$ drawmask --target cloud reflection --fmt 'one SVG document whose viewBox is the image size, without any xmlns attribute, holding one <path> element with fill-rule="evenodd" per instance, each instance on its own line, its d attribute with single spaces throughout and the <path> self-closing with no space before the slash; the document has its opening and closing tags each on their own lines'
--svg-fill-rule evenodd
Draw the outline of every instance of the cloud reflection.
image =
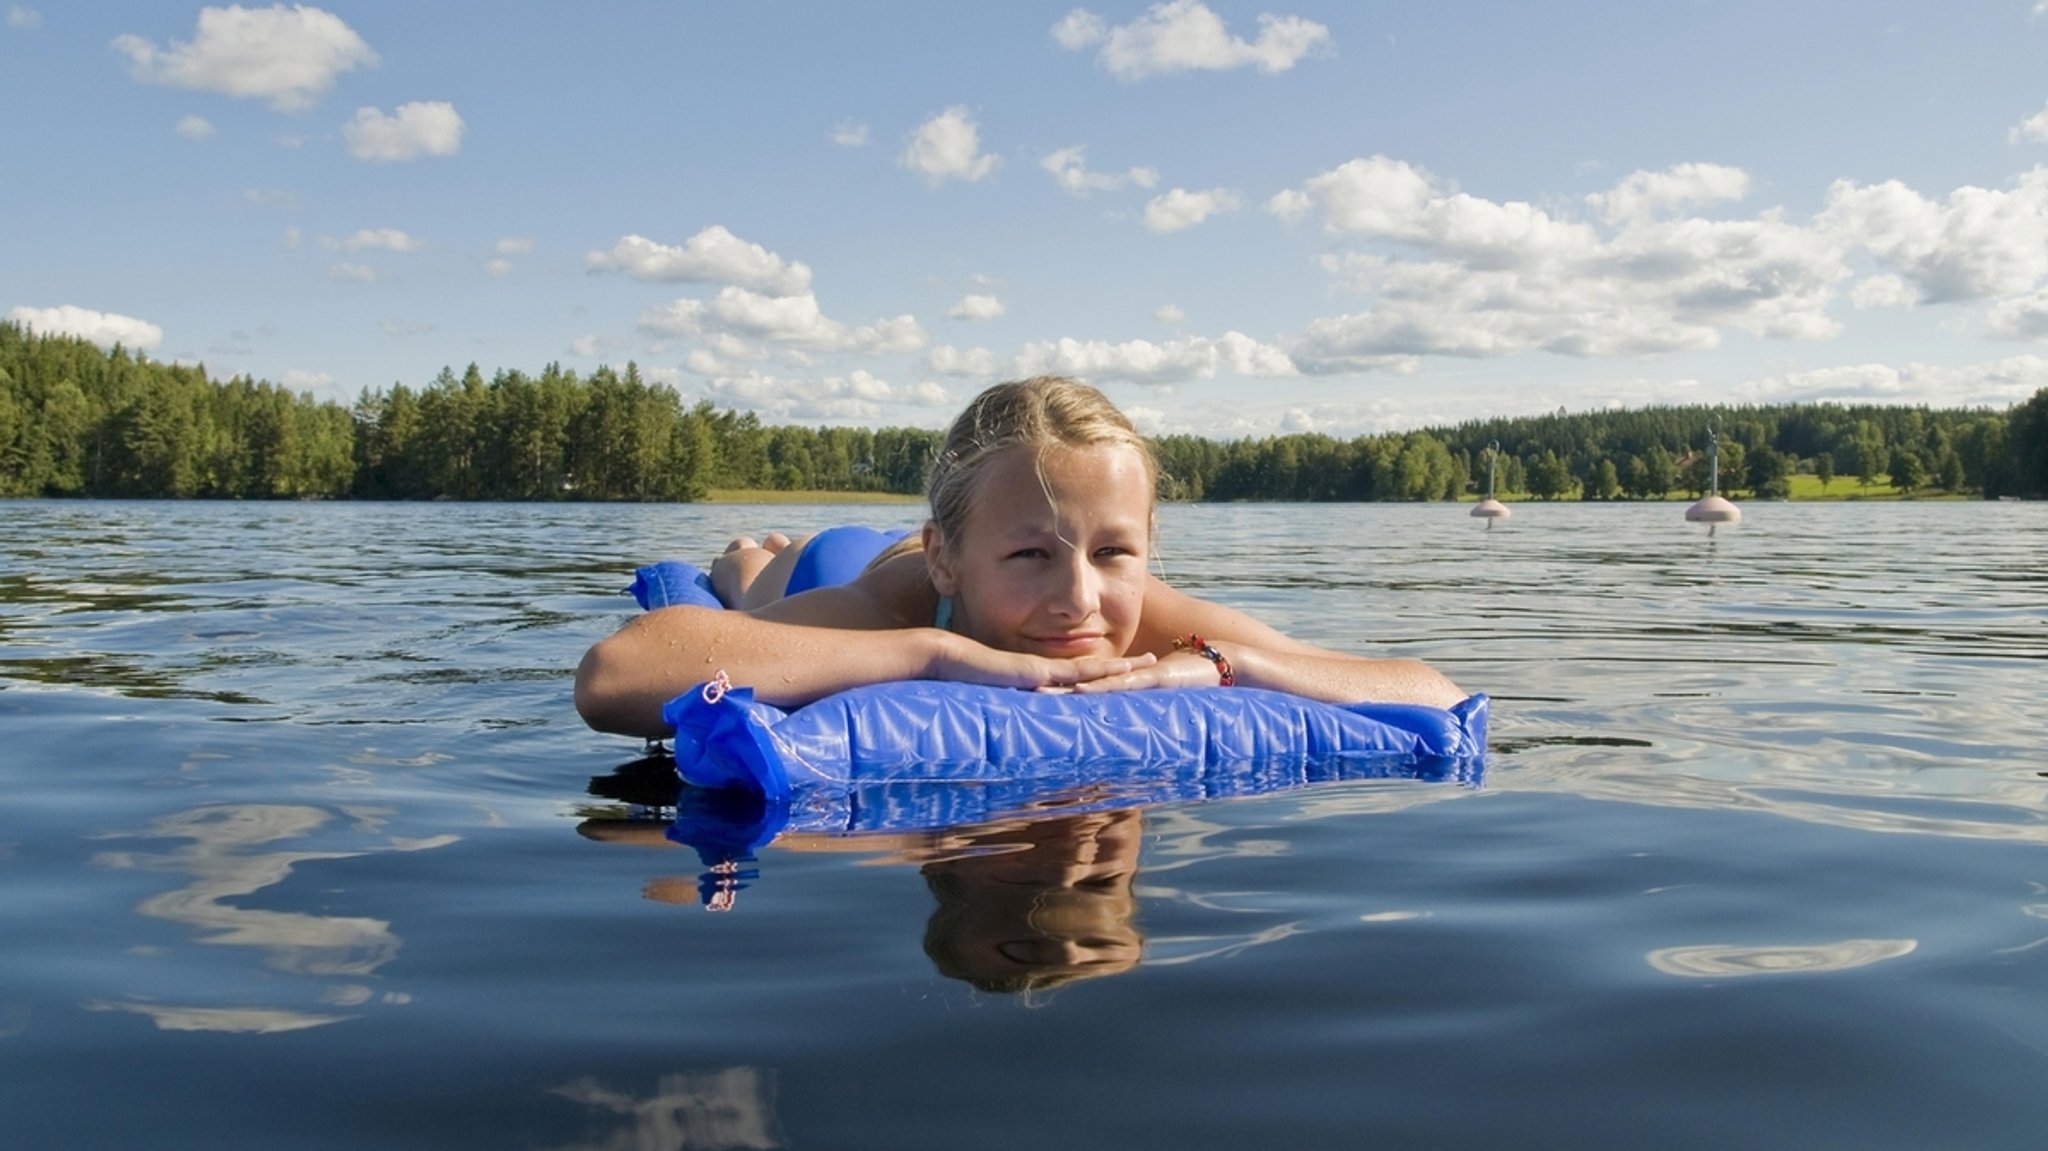
<svg viewBox="0 0 2048 1151">
<path fill-rule="evenodd" d="M 1726 978 L 1762 975 L 1807 974 L 1849 970 L 1904 956 L 1917 949 L 1917 939 L 1851 939 L 1822 944 L 1741 946 L 1721 944 L 1695 945 L 1654 950 L 1645 958 L 1659 972 L 1687 978 Z"/>
<path fill-rule="evenodd" d="M 160 1030 L 252 1034 L 268 1034 L 302 1030 L 345 1020 L 348 1016 L 318 1015 L 277 1008 L 207 1008 L 168 1006 L 144 1003 L 122 1003 L 107 1001 L 91 1001 L 84 1005 L 87 1010 L 127 1012 L 149 1016 Z"/>
<path fill-rule="evenodd" d="M 551 1093 L 627 1120 L 601 1139 L 561 1146 L 551 1151 L 695 1151 L 726 1148 L 769 1149 L 783 1145 L 773 1106 L 774 1074 L 743 1065 L 710 1074 L 673 1074 L 662 1077 L 655 1093 L 643 1100 L 587 1077 L 553 1089 Z"/>
<path fill-rule="evenodd" d="M 136 906 L 139 915 L 196 927 L 200 943 L 257 948 L 268 968 L 297 975 L 369 977 L 397 955 L 402 941 L 385 920 L 240 907 L 229 901 L 281 883 L 301 863 L 352 858 L 366 851 L 255 851 L 259 846 L 311 836 L 333 820 L 330 811 L 303 805 L 228 804 L 202 807 L 153 820 L 144 837 L 189 841 L 185 845 L 163 853 L 109 852 L 94 857 L 99 866 L 128 870 L 183 873 L 193 878 L 186 886 L 149 897 Z M 165 1030 L 265 1033 L 321 1026 L 351 1017 L 259 1005 L 203 1006 L 159 1004 L 140 997 L 134 1002 L 96 1001 L 88 1009 L 146 1014 Z M 350 984 L 327 989 L 321 999 L 331 1005 L 357 1006 L 375 996 L 368 988 Z M 377 850 L 406 851 L 429 849 L 457 841 L 454 835 L 421 839 L 384 838 Z M 403 994 L 386 994 L 386 1002 L 405 1002 Z M 358 830 L 376 831 L 375 822 L 358 823 Z"/>
</svg>

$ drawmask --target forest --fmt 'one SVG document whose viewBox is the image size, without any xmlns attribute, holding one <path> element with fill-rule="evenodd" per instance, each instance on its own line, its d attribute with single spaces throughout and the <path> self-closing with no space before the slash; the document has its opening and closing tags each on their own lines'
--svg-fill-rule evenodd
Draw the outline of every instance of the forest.
<svg viewBox="0 0 2048 1151">
<path fill-rule="evenodd" d="M 644 379 L 634 364 L 579 374 L 550 363 L 538 373 L 443 369 L 424 386 L 365 390 L 349 405 L 240 376 L 216 382 L 205 371 L 0 321 L 0 497 L 693 501 L 716 489 L 916 494 L 941 434 L 926 429 L 765 426 L 756 415 L 685 402 L 673 388 Z M 1768 499 L 1789 496 L 1794 475 L 1812 476 L 1823 493 L 2048 497 L 2048 388 L 2008 410 L 1821 404 L 1661 407 L 1480 420 L 1447 427 L 1342 439 L 1313 433 L 1224 441 L 1181 435 L 1156 438 L 1162 498 L 1198 501 L 1424 501 L 1484 496 L 1491 477 L 1500 494 L 1544 500 L 1651 500 L 1703 494 L 1714 468 L 1723 493 Z"/>
</svg>

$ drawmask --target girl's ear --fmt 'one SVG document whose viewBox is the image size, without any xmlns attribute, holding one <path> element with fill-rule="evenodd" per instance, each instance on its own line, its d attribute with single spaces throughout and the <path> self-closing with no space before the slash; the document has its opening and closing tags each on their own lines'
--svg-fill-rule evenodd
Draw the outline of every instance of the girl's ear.
<svg viewBox="0 0 2048 1151">
<path fill-rule="evenodd" d="M 958 593 L 958 581 L 945 545 L 944 536 L 935 521 L 927 521 L 922 528 L 922 543 L 929 576 L 934 587 L 941 596 L 952 597 Z"/>
</svg>

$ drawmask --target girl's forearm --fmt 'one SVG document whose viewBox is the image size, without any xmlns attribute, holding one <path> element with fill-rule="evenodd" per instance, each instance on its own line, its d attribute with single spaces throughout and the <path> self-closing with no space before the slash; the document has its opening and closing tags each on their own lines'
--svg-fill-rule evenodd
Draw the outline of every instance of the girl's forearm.
<svg viewBox="0 0 2048 1151">
<path fill-rule="evenodd" d="M 1332 703 L 1373 702 L 1409 703 L 1448 708 L 1465 698 L 1465 693 L 1444 675 L 1421 661 L 1406 659 L 1370 659 L 1333 653 L 1316 655 L 1274 651 L 1254 645 L 1236 644 L 1220 639 L 1213 644 L 1230 661 L 1237 685 L 1275 690 Z"/>
<path fill-rule="evenodd" d="M 772 623 L 740 613 L 675 606 L 646 613 L 588 650 L 576 674 L 575 701 L 579 714 L 595 729 L 654 738 L 669 735 L 661 720 L 661 708 L 673 697 L 724 672 L 734 685 L 754 688 L 756 699 L 781 707 L 797 706 L 841 690 L 872 683 L 926 677 L 940 658 L 944 634 L 932 629 L 852 630 Z"/>
</svg>

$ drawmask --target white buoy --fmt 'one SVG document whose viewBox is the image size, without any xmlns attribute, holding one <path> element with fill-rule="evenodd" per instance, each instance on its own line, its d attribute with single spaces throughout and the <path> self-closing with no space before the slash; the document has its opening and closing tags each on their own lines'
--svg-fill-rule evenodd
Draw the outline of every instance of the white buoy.
<svg viewBox="0 0 2048 1151">
<path fill-rule="evenodd" d="M 1740 522 L 1741 512 L 1738 506 L 1720 495 L 1708 495 L 1690 506 L 1685 513 L 1686 521 L 1713 524 Z"/>
<path fill-rule="evenodd" d="M 1691 505 L 1685 512 L 1685 519 L 1689 522 L 1706 523 L 1709 527 L 1709 536 L 1713 536 L 1718 525 L 1739 523 L 1741 516 L 1740 507 L 1718 494 L 1718 446 L 1717 421 L 1709 419 L 1710 494 Z"/>
<path fill-rule="evenodd" d="M 1487 496 L 1470 511 L 1469 516 L 1486 519 L 1486 529 L 1490 530 L 1495 520 L 1504 520 L 1511 517 L 1512 513 L 1508 507 L 1495 498 L 1495 477 L 1499 446 L 1497 441 L 1491 441 L 1489 445 L 1489 480 Z"/>
<path fill-rule="evenodd" d="M 1508 507 L 1496 499 L 1490 497 L 1475 505 L 1469 514 L 1474 517 L 1487 519 L 1489 529 L 1492 521 L 1510 518 L 1513 514 Z"/>
</svg>

